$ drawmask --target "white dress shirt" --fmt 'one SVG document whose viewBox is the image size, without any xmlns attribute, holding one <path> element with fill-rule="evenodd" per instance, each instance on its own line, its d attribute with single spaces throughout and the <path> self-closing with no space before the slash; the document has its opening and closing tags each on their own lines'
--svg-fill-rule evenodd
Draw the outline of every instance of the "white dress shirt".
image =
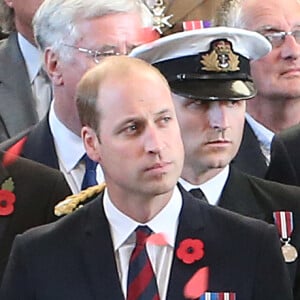
<svg viewBox="0 0 300 300">
<path fill-rule="evenodd" d="M 199 185 L 194 185 L 188 182 L 182 178 L 179 178 L 179 183 L 183 186 L 185 190 L 190 191 L 191 189 L 200 188 L 201 190 L 204 194 L 209 204 L 214 205 L 218 205 L 222 192 L 228 178 L 229 174 L 229 166 L 227 165 L 222 171 L 212 178 L 204 183 Z"/>
<path fill-rule="evenodd" d="M 19 33 L 18 33 L 17 37 L 21 52 L 25 61 L 26 66 L 31 86 L 32 90 L 36 103 L 35 103 L 38 116 L 39 120 L 40 120 L 45 116 L 48 111 L 51 98 L 51 86 L 50 82 L 45 82 L 43 87 L 38 83 L 38 78 L 40 70 L 43 65 L 42 53 Z M 44 91 L 38 91 L 37 88 L 43 88 Z M 38 96 L 40 92 L 44 95 L 41 97 Z M 48 89 L 48 93 L 45 93 L 45 89 Z"/>
<path fill-rule="evenodd" d="M 259 142 L 260 146 L 262 152 L 265 157 L 266 164 L 269 165 L 270 161 L 271 149 L 271 143 L 274 136 L 274 132 L 273 132 L 254 119 L 250 114 L 246 113 L 246 119 L 253 131 L 257 138 Z"/>
<path fill-rule="evenodd" d="M 176 186 L 175 188 L 172 197 L 166 206 L 151 220 L 145 224 L 141 224 L 128 217 L 115 207 L 113 203 L 112 203 L 106 190 L 104 193 L 103 203 L 105 213 L 109 222 L 114 248 L 117 266 L 122 289 L 125 299 L 127 294 L 127 279 L 130 256 L 135 246 L 135 230 L 138 225 L 146 225 L 155 233 L 162 233 L 165 235 L 167 242 L 167 246 L 159 246 L 151 244 L 147 244 L 147 251 L 155 274 L 157 279 L 159 295 L 161 300 L 166 299 L 168 285 L 174 249 L 177 231 L 179 215 L 182 207 L 182 197 L 180 192 Z"/>
<path fill-rule="evenodd" d="M 58 159 L 60 171 L 63 173 L 73 193 L 76 194 L 81 191 L 81 186 L 85 171 L 85 166 L 82 160 L 83 155 L 86 153 L 81 137 L 80 137 L 67 128 L 57 117 L 53 108 L 54 103 L 55 99 L 54 99 L 50 106 L 49 118 L 50 130 L 53 136 L 56 152 Z M 97 180 L 98 184 L 104 182 L 104 176 L 101 168 L 99 163 L 96 170 L 97 176 Z"/>
</svg>

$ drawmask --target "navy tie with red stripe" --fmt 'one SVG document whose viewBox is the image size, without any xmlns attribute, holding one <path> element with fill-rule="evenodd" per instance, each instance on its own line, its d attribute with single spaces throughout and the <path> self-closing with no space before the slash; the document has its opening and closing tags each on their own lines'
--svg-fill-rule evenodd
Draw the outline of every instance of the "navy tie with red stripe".
<svg viewBox="0 0 300 300">
<path fill-rule="evenodd" d="M 155 275 L 149 258 L 147 253 L 146 246 L 146 239 L 150 236 L 152 232 L 148 226 L 138 226 L 136 230 L 136 245 L 132 253 L 129 263 L 128 277 L 127 284 L 127 300 L 160 300 L 159 296 L 157 284 Z"/>
</svg>

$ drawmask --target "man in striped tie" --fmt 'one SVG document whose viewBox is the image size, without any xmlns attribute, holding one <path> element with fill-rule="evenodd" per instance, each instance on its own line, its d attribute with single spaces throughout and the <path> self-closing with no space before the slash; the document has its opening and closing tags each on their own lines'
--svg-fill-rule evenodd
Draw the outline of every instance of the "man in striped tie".
<svg viewBox="0 0 300 300">
<path fill-rule="evenodd" d="M 229 292 L 244 300 L 292 300 L 292 295 L 275 228 L 263 222 L 243 217 L 201 202 L 177 186 L 177 182 L 182 170 L 184 154 L 180 131 L 168 82 L 157 69 L 143 61 L 125 56 L 113 56 L 105 59 L 97 66 L 86 73 L 77 87 L 76 100 L 82 126 L 82 135 L 87 154 L 103 168 L 106 184 L 104 192 L 82 208 L 52 224 L 37 228 L 16 238 L 0 291 L 0 298 L 8 300 L 18 299 L 27 300 L 105 299 L 118 300 L 173 300 L 198 299 L 206 292 Z"/>
</svg>

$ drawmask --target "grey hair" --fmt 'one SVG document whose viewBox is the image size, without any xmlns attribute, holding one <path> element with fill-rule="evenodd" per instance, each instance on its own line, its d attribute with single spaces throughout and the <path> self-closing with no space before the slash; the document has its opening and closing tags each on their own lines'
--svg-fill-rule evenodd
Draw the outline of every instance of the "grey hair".
<svg viewBox="0 0 300 300">
<path fill-rule="evenodd" d="M 238 28 L 247 29 L 247 25 L 249 21 L 245 12 L 242 8 L 242 3 L 246 0 L 223 0 L 219 6 L 217 11 L 213 20 L 213 25 L 216 26 L 223 26 L 234 27 Z"/>
<path fill-rule="evenodd" d="M 37 11 L 33 19 L 33 27 L 35 39 L 39 48 L 43 51 L 48 47 L 62 56 L 67 55 L 61 48 L 61 45 L 67 41 L 72 44 L 75 43 L 78 38 L 78 34 L 76 26 L 78 20 L 83 20 L 96 18 L 111 14 L 136 12 L 140 14 L 142 22 L 144 26 L 151 26 L 152 19 L 150 17 L 150 13 L 140 0 L 45 0 Z"/>
<path fill-rule="evenodd" d="M 8 6 L 4 0 L 0 0 L 0 24 L 1 30 L 5 33 L 9 33 L 13 31 L 15 31 L 14 12 L 14 10 Z"/>
</svg>

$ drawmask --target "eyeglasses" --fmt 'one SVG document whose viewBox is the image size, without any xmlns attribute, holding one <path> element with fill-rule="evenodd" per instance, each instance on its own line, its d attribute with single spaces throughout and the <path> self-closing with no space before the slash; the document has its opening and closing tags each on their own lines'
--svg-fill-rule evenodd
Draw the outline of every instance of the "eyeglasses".
<svg viewBox="0 0 300 300">
<path fill-rule="evenodd" d="M 264 33 L 261 34 L 266 37 L 272 45 L 273 48 L 280 47 L 284 42 L 286 37 L 289 36 L 293 36 L 297 43 L 300 44 L 300 30 L 293 30 L 295 31 L 283 32 L 285 31 L 280 32 Z"/>
<path fill-rule="evenodd" d="M 123 55 L 120 53 L 115 51 L 115 49 L 112 49 L 105 51 L 96 50 L 79 47 L 73 46 L 74 45 L 63 44 L 64 46 L 72 48 L 77 50 L 82 53 L 84 53 L 91 57 L 97 65 L 103 58 L 110 56 L 116 56 Z"/>
</svg>

